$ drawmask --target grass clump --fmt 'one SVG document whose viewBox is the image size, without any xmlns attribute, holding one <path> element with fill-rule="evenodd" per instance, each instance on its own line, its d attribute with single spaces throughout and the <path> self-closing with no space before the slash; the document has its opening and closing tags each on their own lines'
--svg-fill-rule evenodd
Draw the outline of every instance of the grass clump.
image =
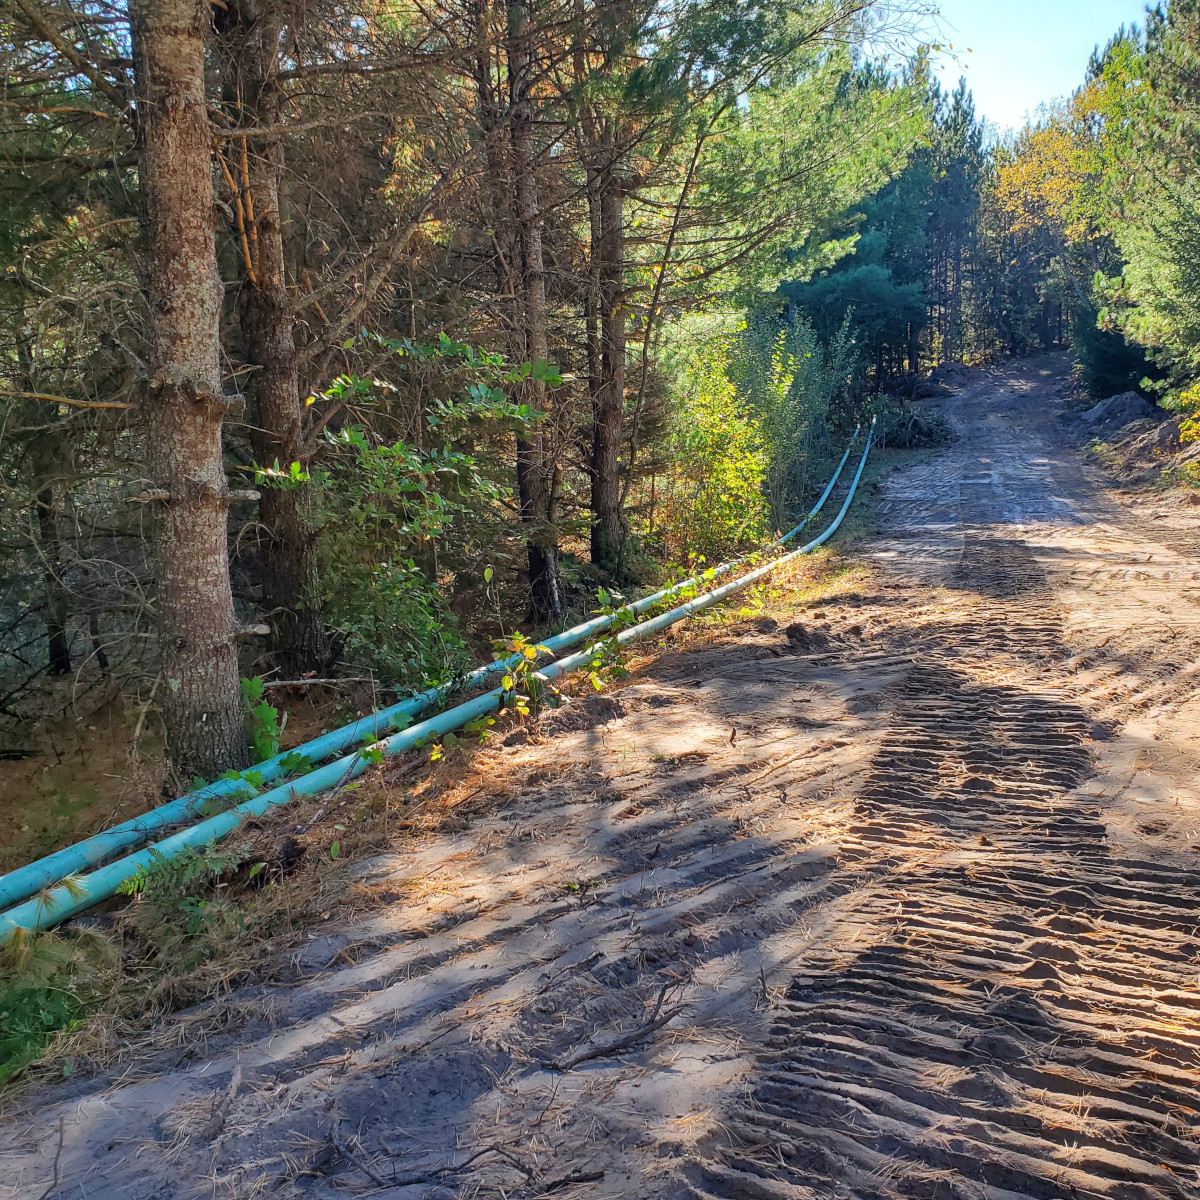
<svg viewBox="0 0 1200 1200">
<path fill-rule="evenodd" d="M 138 898 L 129 913 L 130 926 L 143 938 L 145 949 L 161 962 L 170 962 L 174 967 L 186 969 L 206 959 L 224 938 L 248 932 L 248 911 L 224 895 L 230 879 L 246 861 L 244 848 L 219 848 L 211 842 L 204 848 L 188 847 L 170 858 L 151 848 L 149 862 L 118 887 L 118 893 Z M 267 865 L 259 861 L 247 873 L 251 880 Z"/>
<path fill-rule="evenodd" d="M 20 932 L 9 941 L 0 954 L 0 1086 L 15 1078 L 45 1055 L 55 1040 L 80 1028 L 89 1014 L 102 1005 L 116 961 L 115 949 L 106 938 L 90 936 L 64 938 L 54 934 L 29 935 Z M 73 1064 L 68 1059 L 63 1067 L 64 1074 L 70 1074 Z"/>
</svg>

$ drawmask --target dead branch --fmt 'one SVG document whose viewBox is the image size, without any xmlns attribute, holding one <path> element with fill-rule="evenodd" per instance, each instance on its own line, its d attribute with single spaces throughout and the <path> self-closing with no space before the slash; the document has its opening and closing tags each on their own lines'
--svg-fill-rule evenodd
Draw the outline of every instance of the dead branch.
<svg viewBox="0 0 1200 1200">
<path fill-rule="evenodd" d="M 60 1178 L 60 1164 L 62 1152 L 64 1147 L 65 1131 L 65 1115 L 60 1114 L 58 1126 L 58 1139 L 57 1148 L 53 1164 L 53 1175 L 52 1182 L 39 1198 L 39 1200 L 46 1200 L 57 1189 Z"/>
<path fill-rule="evenodd" d="M 334 1148 L 340 1156 L 353 1165 L 379 1187 L 389 1187 L 393 1185 L 372 1168 L 364 1158 L 353 1150 L 340 1135 L 340 1126 L 335 1124 L 331 1132 L 331 1139 Z"/>
<path fill-rule="evenodd" d="M 66 59 L 77 72 L 85 77 L 102 93 L 120 109 L 128 107 L 128 98 L 98 71 L 95 65 L 84 58 L 73 45 L 50 25 L 37 5 L 25 0 L 14 0 L 17 5 L 37 34 L 47 42 Z"/>
<path fill-rule="evenodd" d="M 673 984 L 667 983 L 662 986 L 651 1019 L 639 1028 L 626 1035 L 611 1042 L 587 1048 L 559 1062 L 548 1062 L 541 1064 L 551 1069 L 565 1072 L 594 1059 L 611 1056 L 644 1040 L 686 1009 L 686 1004 L 676 1005 L 662 1012 L 662 1007 L 666 994 Z"/>
<path fill-rule="evenodd" d="M 245 213 L 240 191 L 227 164 L 219 146 L 214 139 L 214 151 L 226 183 L 231 193 L 234 206 L 236 226 L 238 230 L 244 264 L 248 281 L 253 285 L 257 285 L 247 232 Z"/>
<path fill-rule="evenodd" d="M 346 684 L 373 683 L 372 677 L 354 676 L 356 677 L 326 678 L 306 678 L 286 680 L 268 681 L 264 684 L 264 688 L 303 687 L 312 686 L 337 686 Z"/>
<path fill-rule="evenodd" d="M 79 409 L 116 410 L 128 410 L 134 407 L 131 403 L 116 401 L 85 401 L 48 393 L 17 391 L 0 387 L 0 394 L 13 398 L 59 404 Z"/>
<path fill-rule="evenodd" d="M 459 1164 L 432 1169 L 421 1174 L 395 1177 L 390 1186 L 408 1186 L 420 1183 L 434 1181 L 446 1175 L 461 1173 L 472 1164 L 489 1155 L 495 1155 L 503 1159 L 530 1180 L 537 1178 L 537 1171 L 527 1166 L 518 1158 L 505 1148 L 492 1144 L 475 1151 Z"/>
</svg>

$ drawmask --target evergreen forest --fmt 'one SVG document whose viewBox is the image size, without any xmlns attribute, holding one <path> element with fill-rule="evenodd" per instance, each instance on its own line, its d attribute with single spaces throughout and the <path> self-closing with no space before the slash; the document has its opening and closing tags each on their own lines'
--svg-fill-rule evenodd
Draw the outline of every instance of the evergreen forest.
<svg viewBox="0 0 1200 1200">
<path fill-rule="evenodd" d="M 409 4 L 266 0 L 126 4 L 12 0 L 4 16 L 0 183 L 0 453 L 5 488 L 0 506 L 0 750 L 17 757 L 98 707 L 120 707 L 173 786 L 249 765 L 253 681 L 355 678 L 390 696 L 454 678 L 500 634 L 499 615 L 538 633 L 590 608 L 599 587 L 617 594 L 658 583 L 678 565 L 750 549 L 804 508 L 829 449 L 863 416 L 896 411 L 939 363 L 981 363 L 1069 344 L 1092 397 L 1134 388 L 1185 412 L 1200 407 L 1200 323 L 1195 276 L 1200 10 L 1189 0 L 1159 7 L 1098 50 L 1077 91 L 1014 135 L 983 128 L 964 84 L 949 93 L 930 75 L 919 10 L 877 0 L 645 3 Z"/>
</svg>

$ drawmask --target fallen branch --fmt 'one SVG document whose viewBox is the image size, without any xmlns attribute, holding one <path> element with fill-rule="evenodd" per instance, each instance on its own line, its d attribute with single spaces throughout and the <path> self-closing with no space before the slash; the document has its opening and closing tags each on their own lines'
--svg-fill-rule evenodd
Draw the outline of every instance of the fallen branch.
<svg viewBox="0 0 1200 1200">
<path fill-rule="evenodd" d="M 372 677 L 343 677 L 341 678 L 307 678 L 287 680 L 270 681 L 264 682 L 264 689 L 270 688 L 313 686 L 334 686 L 352 683 L 373 683 Z"/>
<path fill-rule="evenodd" d="M 376 1171 L 340 1137 L 339 1126 L 335 1125 L 331 1133 L 331 1140 L 334 1148 L 341 1157 L 352 1164 L 379 1187 L 389 1187 L 394 1186 Z"/>
<path fill-rule="evenodd" d="M 653 1012 L 649 1021 L 637 1029 L 612 1042 L 590 1047 L 564 1060 L 557 1062 L 546 1062 L 542 1064 L 550 1069 L 565 1072 L 591 1060 L 612 1055 L 639 1043 L 662 1027 L 686 1009 L 686 1004 L 677 1005 L 663 1012 L 662 1007 L 667 992 L 673 984 L 667 983 L 661 989 Z"/>
<path fill-rule="evenodd" d="M 60 1115 L 58 1126 L 58 1143 L 53 1165 L 53 1176 L 51 1184 L 38 1199 L 45 1200 L 58 1188 L 60 1177 L 60 1161 L 64 1145 L 65 1131 L 64 1123 L 65 1115 Z"/>
<path fill-rule="evenodd" d="M 243 1070 L 239 1064 L 234 1070 L 229 1087 L 224 1094 L 214 1099 L 209 1119 L 198 1133 L 198 1140 L 202 1142 L 211 1142 L 222 1130 L 231 1107 L 240 1087 Z"/>
<path fill-rule="evenodd" d="M 543 1192 L 551 1192 L 566 1186 L 580 1183 L 595 1182 L 605 1179 L 605 1172 L 602 1168 L 588 1171 L 576 1171 L 539 1185 Z"/>
<path fill-rule="evenodd" d="M 537 1173 L 509 1151 L 496 1145 L 488 1145 L 470 1155 L 459 1164 L 430 1169 L 424 1173 L 396 1177 L 390 1186 L 397 1187 L 435 1181 L 446 1175 L 460 1173 L 482 1158 L 493 1154 L 503 1159 L 525 1176 L 527 1180 L 534 1180 Z"/>
</svg>

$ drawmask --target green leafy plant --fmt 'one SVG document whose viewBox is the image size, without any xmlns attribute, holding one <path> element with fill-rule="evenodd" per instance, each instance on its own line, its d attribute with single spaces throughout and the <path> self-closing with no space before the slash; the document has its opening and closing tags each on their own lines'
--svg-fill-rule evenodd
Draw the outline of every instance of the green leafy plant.
<svg viewBox="0 0 1200 1200">
<path fill-rule="evenodd" d="M 618 679 L 627 677 L 630 673 L 625 664 L 628 656 L 615 634 L 595 644 L 592 648 L 592 655 L 589 665 L 588 677 L 595 691 L 602 691 L 606 685 Z"/>
<path fill-rule="evenodd" d="M 628 655 L 619 639 L 620 632 L 638 623 L 641 618 L 626 606 L 624 597 L 619 593 L 600 588 L 597 592 L 598 607 L 593 612 L 612 619 L 606 637 L 593 645 L 588 677 L 595 691 L 602 691 L 609 682 L 629 676 L 629 671 L 625 665 Z"/>
<path fill-rule="evenodd" d="M 548 652 L 547 648 L 531 642 L 520 631 L 514 631 L 511 635 L 493 640 L 493 646 L 496 660 L 505 662 L 505 671 L 501 680 L 502 697 L 501 708 L 513 711 L 526 718 L 538 709 L 546 697 L 546 684 L 537 674 L 538 655 Z M 431 761 L 438 761 L 460 745 L 460 738 L 450 731 L 432 748 Z M 463 727 L 465 733 L 478 734 L 480 742 L 484 741 L 490 728 L 496 724 L 494 717 L 481 717 Z"/>
<path fill-rule="evenodd" d="M 477 738 L 480 746 L 486 741 L 491 729 L 496 725 L 496 719 L 491 716 L 481 716 L 465 723 L 462 728 L 463 733 Z"/>
<path fill-rule="evenodd" d="M 5 1083 L 41 1054 L 54 1034 L 76 1028 L 88 1011 L 85 1002 L 68 987 L 44 985 L 0 987 L 0 1084 Z"/>
<path fill-rule="evenodd" d="M 510 635 L 493 641 L 493 646 L 497 660 L 510 660 L 500 683 L 504 693 L 501 706 L 515 710 L 524 718 L 539 707 L 545 697 L 545 684 L 537 675 L 537 664 L 540 653 L 549 653 L 546 647 L 531 642 L 517 630 Z"/>
<path fill-rule="evenodd" d="M 458 575 L 463 562 L 444 563 L 445 541 L 486 543 L 501 520 L 497 506 L 508 485 L 499 464 L 482 462 L 476 452 L 483 431 L 496 434 L 523 430 L 542 417 L 526 403 L 514 403 L 508 393 L 530 378 L 552 385 L 563 381 L 551 363 L 540 361 L 511 365 L 502 356 L 441 334 L 432 341 L 382 337 L 363 329 L 359 339 L 378 361 L 381 350 L 391 369 L 420 388 L 420 429 L 394 441 L 373 428 L 351 423 L 326 434 L 320 465 L 310 468 L 310 512 L 319 535 L 322 612 L 340 640 L 345 658 L 373 671 L 388 686 L 399 688 L 446 682 L 465 670 L 470 659 L 443 590 L 451 573 Z M 368 399 L 384 410 L 402 387 L 386 378 L 342 375 L 312 400 L 356 407 Z"/>
<path fill-rule="evenodd" d="M 256 484 L 283 489 L 293 489 L 298 488 L 309 482 L 311 477 L 298 461 L 293 461 L 285 468 L 281 468 L 279 460 L 275 460 L 272 466 L 266 467 L 256 464 L 253 469 Z"/>
<path fill-rule="evenodd" d="M 341 636 L 346 657 L 372 670 L 396 687 L 444 682 L 465 668 L 468 660 L 465 645 L 437 584 L 409 550 L 433 545 L 454 521 L 467 518 L 479 505 L 490 503 L 498 494 L 497 486 L 479 473 L 473 457 L 448 448 L 423 451 L 402 441 L 378 446 L 360 429 L 348 428 L 335 439 L 337 452 L 329 466 L 316 473 L 317 501 L 321 523 L 322 602 L 328 619 Z"/>
<path fill-rule="evenodd" d="M 312 761 L 302 753 L 297 751 L 292 751 L 282 758 L 279 765 L 283 778 L 305 774 L 311 771 L 314 765 Z"/>
<path fill-rule="evenodd" d="M 264 786 L 266 781 L 263 773 L 251 768 L 243 771 L 227 771 L 219 778 L 223 781 L 234 782 L 238 785 L 227 791 L 208 795 L 197 810 L 204 816 L 212 816 L 228 810 L 251 798 Z M 202 781 L 198 781 L 199 789 L 206 786 Z"/>
<path fill-rule="evenodd" d="M 374 742 L 372 742 L 359 750 L 358 755 L 361 762 L 377 765 L 382 762 L 384 757 L 384 751 L 382 746 Z"/>
<path fill-rule="evenodd" d="M 242 677 L 241 682 L 241 695 L 247 723 L 247 731 L 255 761 L 259 762 L 278 754 L 281 731 L 278 710 L 263 699 L 265 684 L 261 677 L 248 678 Z"/>
<path fill-rule="evenodd" d="M 595 888 L 601 885 L 603 880 L 599 878 L 585 878 L 577 880 L 567 881 L 562 884 L 563 889 L 568 892 L 576 895 L 583 896 Z"/>
</svg>

